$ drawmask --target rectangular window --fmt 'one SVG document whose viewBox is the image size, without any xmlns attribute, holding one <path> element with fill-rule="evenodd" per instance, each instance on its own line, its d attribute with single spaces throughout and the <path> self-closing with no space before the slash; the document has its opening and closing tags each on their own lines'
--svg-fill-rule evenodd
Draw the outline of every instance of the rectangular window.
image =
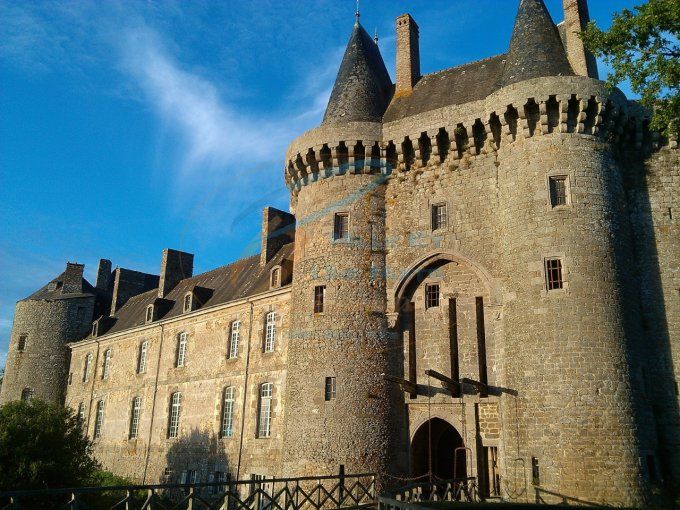
<svg viewBox="0 0 680 510">
<path fill-rule="evenodd" d="M 77 418 L 78 423 L 81 427 L 84 425 L 85 413 L 85 404 L 82 402 L 78 405 Z"/>
<path fill-rule="evenodd" d="M 274 268 L 271 273 L 271 287 L 274 288 L 278 288 L 280 285 L 280 268 Z"/>
<path fill-rule="evenodd" d="M 192 307 L 192 296 L 191 294 L 187 294 L 184 298 L 184 312 L 187 312 L 191 311 Z"/>
<path fill-rule="evenodd" d="M 92 357 L 93 356 L 89 353 L 88 353 L 85 358 L 84 363 L 82 382 L 87 382 L 89 377 L 89 373 Z"/>
<path fill-rule="evenodd" d="M 93 337 L 97 337 L 98 335 L 98 322 L 94 322 L 92 326 L 92 331 L 91 333 Z"/>
<path fill-rule="evenodd" d="M 334 240 L 349 240 L 349 217 L 348 213 L 336 213 L 334 218 Z"/>
<path fill-rule="evenodd" d="M 231 325 L 230 340 L 229 344 L 228 359 L 234 359 L 238 357 L 239 346 L 240 338 L 240 321 L 234 321 Z"/>
<path fill-rule="evenodd" d="M 25 388 L 22 390 L 21 397 L 21 401 L 25 401 L 26 402 L 31 400 L 33 396 L 33 390 L 30 388 Z"/>
<path fill-rule="evenodd" d="M 539 462 L 537 458 L 533 457 L 532 457 L 531 461 L 532 471 L 532 484 L 537 486 L 540 485 L 540 477 Z"/>
<path fill-rule="evenodd" d="M 176 368 L 183 367 L 185 364 L 186 359 L 187 339 L 187 332 L 183 332 L 179 334 L 177 347 L 176 362 Z"/>
<path fill-rule="evenodd" d="M 233 434 L 234 400 L 235 392 L 235 387 L 229 387 L 224 390 L 223 411 L 222 415 L 221 438 L 231 438 Z"/>
<path fill-rule="evenodd" d="M 328 401 L 336 399 L 336 377 L 325 377 L 325 400 Z"/>
<path fill-rule="evenodd" d="M 447 226 L 447 208 L 446 204 L 436 204 L 432 206 L 431 213 L 431 223 L 433 231 L 446 228 Z"/>
<path fill-rule="evenodd" d="M 134 439 L 138 437 L 139 422 L 140 418 L 142 401 L 141 397 L 137 396 L 132 400 L 131 413 L 129 435 L 129 439 Z"/>
<path fill-rule="evenodd" d="M 104 417 L 104 401 L 100 400 L 97 404 L 96 411 L 96 415 L 94 431 L 93 435 L 94 439 L 101 437 L 102 430 Z"/>
<path fill-rule="evenodd" d="M 170 404 L 170 408 L 168 426 L 168 438 L 174 438 L 178 437 L 180 417 L 181 407 L 181 392 L 176 392 L 171 395 Z"/>
<path fill-rule="evenodd" d="M 265 353 L 273 352 L 275 347 L 276 327 L 276 322 L 277 316 L 276 312 L 270 312 L 266 315 L 265 336 L 265 340 L 264 344 L 263 349 Z"/>
<path fill-rule="evenodd" d="M 17 342 L 17 349 L 20 353 L 24 351 L 26 347 L 27 335 L 20 335 Z"/>
<path fill-rule="evenodd" d="M 263 383 L 260 387 L 259 416 L 258 423 L 258 438 L 268 438 L 271 434 L 271 411 L 273 387 L 273 383 Z"/>
<path fill-rule="evenodd" d="M 426 309 L 434 308 L 439 307 L 440 303 L 440 288 L 439 284 L 426 284 L 425 291 L 425 305 Z"/>
<path fill-rule="evenodd" d="M 476 297 L 476 316 L 477 336 L 479 380 L 482 384 L 487 385 L 488 383 L 488 374 L 486 356 L 485 320 L 484 309 L 484 304 L 483 297 Z M 480 392 L 481 396 L 486 396 L 484 393 Z"/>
<path fill-rule="evenodd" d="M 314 314 L 324 313 L 324 303 L 326 288 L 325 284 L 320 286 L 316 286 L 314 290 Z"/>
<path fill-rule="evenodd" d="M 111 357 L 111 351 L 112 350 L 108 349 L 104 352 L 104 357 L 102 365 L 102 380 L 104 380 L 108 379 L 110 371 Z"/>
<path fill-rule="evenodd" d="M 547 289 L 548 291 L 553 290 L 563 289 L 563 275 L 561 258 L 556 258 L 545 259 L 545 268 Z"/>
<path fill-rule="evenodd" d="M 140 344 L 138 359 L 137 373 L 142 374 L 146 372 L 147 364 L 148 350 L 149 342 L 145 341 Z"/>
<path fill-rule="evenodd" d="M 153 319 L 153 305 L 149 305 L 147 308 L 146 313 L 146 322 L 151 322 Z"/>
<path fill-rule="evenodd" d="M 215 471 L 212 479 L 213 483 L 222 483 L 228 481 L 228 473 L 221 471 Z M 213 495 L 225 492 L 226 490 L 226 485 L 214 485 L 210 488 Z"/>
<path fill-rule="evenodd" d="M 551 206 L 555 207 L 567 204 L 567 176 L 555 176 L 549 178 L 550 198 Z"/>
</svg>

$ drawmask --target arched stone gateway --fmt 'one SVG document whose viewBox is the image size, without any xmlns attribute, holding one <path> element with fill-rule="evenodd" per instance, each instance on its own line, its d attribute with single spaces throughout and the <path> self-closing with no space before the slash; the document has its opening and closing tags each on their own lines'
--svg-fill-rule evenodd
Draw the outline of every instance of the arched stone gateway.
<svg viewBox="0 0 680 510">
<path fill-rule="evenodd" d="M 440 418 L 432 418 L 421 425 L 415 433 L 411 441 L 410 458 L 412 477 L 424 477 L 431 472 L 434 478 L 445 479 L 461 478 L 466 476 L 466 454 L 463 439 L 456 429 L 448 422 Z"/>
</svg>

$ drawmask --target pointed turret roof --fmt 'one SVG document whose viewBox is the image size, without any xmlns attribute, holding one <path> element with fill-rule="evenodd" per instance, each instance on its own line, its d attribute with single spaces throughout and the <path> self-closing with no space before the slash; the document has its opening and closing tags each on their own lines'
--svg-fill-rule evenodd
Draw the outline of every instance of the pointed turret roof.
<svg viewBox="0 0 680 510">
<path fill-rule="evenodd" d="M 500 85 L 505 86 L 532 78 L 575 74 L 570 66 L 566 52 L 557 29 L 545 5 L 543 0 L 521 0 L 515 24 L 505 67 Z"/>
<path fill-rule="evenodd" d="M 393 85 L 386 68 L 377 44 L 360 24 L 357 18 L 345 52 L 325 114 L 323 123 L 349 122 L 353 121 L 380 122 L 393 94 Z"/>
</svg>

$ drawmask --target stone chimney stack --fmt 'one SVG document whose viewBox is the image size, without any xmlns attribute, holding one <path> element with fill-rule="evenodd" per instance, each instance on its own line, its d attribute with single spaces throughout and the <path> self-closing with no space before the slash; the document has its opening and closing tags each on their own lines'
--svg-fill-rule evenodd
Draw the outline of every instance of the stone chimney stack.
<svg viewBox="0 0 680 510">
<path fill-rule="evenodd" d="M 62 290 L 62 293 L 67 294 L 75 294 L 82 293 L 83 289 L 82 280 L 83 282 L 84 265 L 82 264 L 68 262 L 66 266 L 66 270 L 64 274 L 64 278 Z"/>
<path fill-rule="evenodd" d="M 564 23 L 564 41 L 569 61 L 575 73 L 578 75 L 599 79 L 596 59 L 590 52 L 586 50 L 584 45 L 578 34 L 583 31 L 590 20 L 588 9 L 587 0 L 563 0 L 563 5 L 565 18 Z"/>
<path fill-rule="evenodd" d="M 95 287 L 99 290 L 105 292 L 109 291 L 111 289 L 112 277 L 112 264 L 110 260 L 104 259 L 100 259 L 97 272 L 97 276 L 96 283 Z"/>
<path fill-rule="evenodd" d="M 396 95 L 406 95 L 410 94 L 420 77 L 419 27 L 409 14 L 403 14 L 397 18 L 396 23 L 397 42 L 396 59 Z"/>
<path fill-rule="evenodd" d="M 171 249 L 165 249 L 163 253 L 160 272 L 160 278 L 158 290 L 158 298 L 165 298 L 170 291 L 183 279 L 190 278 L 193 274 L 193 259 L 195 255 Z"/>
</svg>

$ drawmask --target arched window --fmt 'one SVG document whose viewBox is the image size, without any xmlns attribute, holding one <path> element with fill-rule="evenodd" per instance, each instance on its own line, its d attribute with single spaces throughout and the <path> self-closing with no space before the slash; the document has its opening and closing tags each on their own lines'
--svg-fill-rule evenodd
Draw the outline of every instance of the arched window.
<svg viewBox="0 0 680 510">
<path fill-rule="evenodd" d="M 95 426 L 93 434 L 94 439 L 101 437 L 104 417 L 104 401 L 102 400 L 97 401 L 96 414 Z"/>
<path fill-rule="evenodd" d="M 258 428 L 258 438 L 268 438 L 271 434 L 271 412 L 272 404 L 273 384 L 268 382 L 261 384 L 260 389 L 259 407 Z"/>
<path fill-rule="evenodd" d="M 233 359 L 238 357 L 238 353 L 240 340 L 240 327 L 241 323 L 237 320 L 232 322 L 230 330 L 230 337 L 228 355 L 228 359 Z"/>
<path fill-rule="evenodd" d="M 129 439 L 134 439 L 138 437 L 139 422 L 140 418 L 141 410 L 142 400 L 140 396 L 135 396 L 132 401 L 131 408 L 130 418 Z"/>
<path fill-rule="evenodd" d="M 221 438 L 231 438 L 233 435 L 234 402 L 235 392 L 235 388 L 232 385 L 224 390 L 223 406 L 221 430 Z"/>
<path fill-rule="evenodd" d="M 28 401 L 32 399 L 33 395 L 33 390 L 30 388 L 24 388 L 22 391 L 21 396 L 21 400 L 24 401 Z"/>
<path fill-rule="evenodd" d="M 181 332 L 178 337 L 177 351 L 176 360 L 176 367 L 178 368 L 184 366 L 186 361 L 187 339 L 187 332 Z"/>
<path fill-rule="evenodd" d="M 104 353 L 102 365 L 102 379 L 104 380 L 108 379 L 110 371 L 111 357 L 111 349 L 107 349 Z"/>
<path fill-rule="evenodd" d="M 276 322 L 277 316 L 276 312 L 272 311 L 266 315 L 265 326 L 265 339 L 263 349 L 264 353 L 273 352 L 275 347 L 276 329 Z"/>
<path fill-rule="evenodd" d="M 270 287 L 272 288 L 276 288 L 280 287 L 281 283 L 281 271 L 279 267 L 276 267 L 272 270 L 271 275 L 271 280 Z"/>
<path fill-rule="evenodd" d="M 83 382 L 87 382 L 89 377 L 89 372 L 92 359 L 92 354 L 88 353 L 85 357 L 83 371 L 83 375 L 82 380 Z"/>
<path fill-rule="evenodd" d="M 147 364 L 148 351 L 149 341 L 143 341 L 140 345 L 139 350 L 137 370 L 137 374 L 142 374 L 146 372 Z"/>
<path fill-rule="evenodd" d="M 180 417 L 181 407 L 181 392 L 176 392 L 171 395 L 168 425 L 168 438 L 174 438 L 178 437 Z"/>
</svg>

